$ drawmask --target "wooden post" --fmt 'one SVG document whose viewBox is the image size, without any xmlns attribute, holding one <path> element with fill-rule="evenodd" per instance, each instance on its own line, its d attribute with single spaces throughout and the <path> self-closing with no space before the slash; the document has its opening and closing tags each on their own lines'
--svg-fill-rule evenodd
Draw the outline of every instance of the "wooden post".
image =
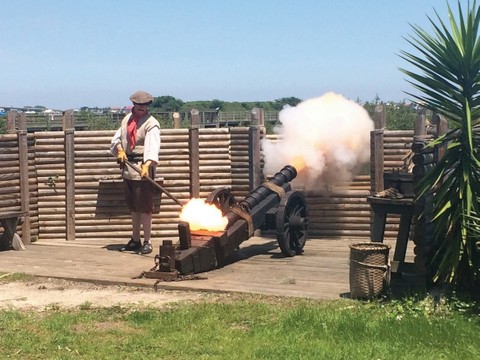
<svg viewBox="0 0 480 360">
<path fill-rule="evenodd" d="M 200 193 L 199 170 L 199 120 L 200 118 L 198 109 L 193 109 L 190 111 L 191 117 L 191 125 L 189 129 L 189 150 L 190 172 L 190 193 L 191 197 L 198 198 Z"/>
<path fill-rule="evenodd" d="M 264 110 L 260 108 L 253 108 L 251 114 L 251 124 L 249 128 L 248 150 L 249 152 L 249 191 L 252 191 L 262 184 L 262 169 L 260 161 L 261 157 L 260 144 L 261 136 L 261 129 L 264 125 Z M 261 236 L 261 230 L 257 228 L 254 232 L 254 236 Z"/>
<path fill-rule="evenodd" d="M 63 125 L 65 140 L 65 178 L 66 200 L 66 241 L 75 240 L 75 166 L 74 143 L 74 123 L 73 110 L 68 110 L 64 112 L 63 121 Z"/>
<path fill-rule="evenodd" d="M 180 127 L 180 114 L 178 112 L 174 112 L 172 115 L 173 119 L 173 128 L 175 129 L 179 129 Z"/>
<path fill-rule="evenodd" d="M 9 110 L 7 114 L 7 124 L 6 131 L 8 134 L 12 134 L 15 133 L 16 129 L 15 123 L 17 114 L 18 113 L 14 110 Z"/>
<path fill-rule="evenodd" d="M 264 116 L 263 109 L 259 108 L 253 108 L 251 115 L 251 125 L 249 128 L 249 173 L 249 192 L 261 185 L 261 175 L 262 171 L 260 161 L 260 126 L 263 126 Z"/>
<path fill-rule="evenodd" d="M 377 193 L 384 190 L 384 131 L 386 124 L 386 114 L 384 105 L 378 105 L 375 107 L 374 120 L 374 131 L 371 132 L 371 150 L 370 161 L 371 167 L 370 171 L 371 175 L 371 189 L 372 193 Z"/>
<path fill-rule="evenodd" d="M 30 207 L 29 199 L 30 197 L 28 171 L 28 151 L 27 132 L 26 117 L 23 112 L 19 114 L 17 136 L 18 140 L 19 158 L 20 191 L 21 201 L 21 211 L 25 213 L 25 217 L 22 226 L 22 239 L 25 244 L 31 243 Z"/>
<path fill-rule="evenodd" d="M 414 125 L 414 136 L 412 146 L 411 148 L 414 154 L 413 183 L 416 185 L 421 179 L 425 174 L 427 170 L 426 169 L 432 166 L 432 161 L 426 163 L 424 159 L 429 157 L 421 155 L 431 154 L 433 150 L 431 149 L 424 149 L 424 147 L 427 143 L 427 134 L 425 109 L 421 109 L 418 113 Z M 418 161 L 418 159 L 422 159 L 422 161 Z"/>
<path fill-rule="evenodd" d="M 442 116 L 437 114 L 433 116 L 433 123 L 436 127 L 436 132 L 435 137 L 437 138 L 441 136 L 445 135 L 448 130 L 448 123 L 446 119 Z M 444 156 L 446 149 L 446 143 L 445 145 L 438 147 L 436 152 L 435 153 L 435 162 L 437 162 Z"/>
<path fill-rule="evenodd" d="M 427 278 L 427 263 L 431 250 L 431 245 L 433 241 L 433 223 L 431 222 L 433 215 L 431 210 L 432 204 L 431 194 L 420 198 L 415 198 L 414 217 L 414 225 L 413 238 L 415 258 L 414 259 L 414 271 L 418 278 L 417 281 L 418 285 L 425 286 Z M 418 183 L 433 166 L 434 158 L 432 153 L 434 149 L 427 149 L 424 147 L 428 144 L 425 109 L 421 109 L 417 115 L 414 128 L 414 137 L 412 145 L 414 167 L 413 168 L 413 180 L 414 188 L 416 188 Z"/>
<path fill-rule="evenodd" d="M 425 110 L 421 110 L 417 115 L 414 125 L 414 142 L 416 138 L 420 140 L 424 139 L 427 133 L 426 124 Z"/>
</svg>

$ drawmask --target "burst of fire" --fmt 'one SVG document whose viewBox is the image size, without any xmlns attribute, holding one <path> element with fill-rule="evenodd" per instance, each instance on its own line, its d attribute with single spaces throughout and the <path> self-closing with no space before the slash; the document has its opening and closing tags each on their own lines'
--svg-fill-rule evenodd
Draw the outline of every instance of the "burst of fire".
<svg viewBox="0 0 480 360">
<path fill-rule="evenodd" d="M 227 218 L 222 216 L 222 212 L 214 205 L 205 203 L 205 201 L 201 199 L 193 198 L 183 207 L 180 216 L 181 220 L 189 223 L 191 231 L 192 230 L 224 231 L 228 222 Z"/>
</svg>

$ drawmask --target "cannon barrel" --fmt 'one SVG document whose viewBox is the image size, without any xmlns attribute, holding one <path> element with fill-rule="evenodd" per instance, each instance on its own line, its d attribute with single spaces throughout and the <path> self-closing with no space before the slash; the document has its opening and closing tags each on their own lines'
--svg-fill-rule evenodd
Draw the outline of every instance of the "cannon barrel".
<svg viewBox="0 0 480 360">
<path fill-rule="evenodd" d="M 294 167 L 290 165 L 286 165 L 283 169 L 275 174 L 271 179 L 254 190 L 246 196 L 244 200 L 239 203 L 239 206 L 246 211 L 250 211 L 253 207 L 257 206 L 259 202 L 272 193 L 272 189 L 268 187 L 269 184 L 273 184 L 277 186 L 282 186 L 287 183 L 291 182 L 297 175 L 297 171 Z"/>
<path fill-rule="evenodd" d="M 283 169 L 278 172 L 268 181 L 264 183 L 248 194 L 243 200 L 238 203 L 238 207 L 247 213 L 251 214 L 252 210 L 270 195 L 276 193 L 280 199 L 284 195 L 278 193 L 284 191 L 283 188 L 297 176 L 297 171 L 292 165 L 286 165 Z M 227 229 L 231 227 L 234 223 L 240 219 L 241 215 L 234 211 L 229 211 L 223 215 L 228 219 Z"/>
</svg>

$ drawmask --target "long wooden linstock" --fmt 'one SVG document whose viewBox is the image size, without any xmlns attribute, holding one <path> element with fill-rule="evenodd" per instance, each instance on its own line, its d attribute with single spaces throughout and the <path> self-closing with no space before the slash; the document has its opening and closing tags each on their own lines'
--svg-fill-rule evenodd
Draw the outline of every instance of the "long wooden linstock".
<svg viewBox="0 0 480 360">
<path fill-rule="evenodd" d="M 148 176 L 144 177 L 142 177 L 146 179 L 163 192 L 170 198 L 178 204 L 183 207 L 185 205 L 167 190 L 153 179 Z M 125 159 L 125 163 L 138 173 L 141 174 L 141 169 L 137 166 Z"/>
</svg>

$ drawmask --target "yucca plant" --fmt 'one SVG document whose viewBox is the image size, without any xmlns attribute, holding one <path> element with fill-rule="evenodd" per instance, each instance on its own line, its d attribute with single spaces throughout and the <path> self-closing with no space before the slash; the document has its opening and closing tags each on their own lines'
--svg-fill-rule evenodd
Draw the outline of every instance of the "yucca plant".
<svg viewBox="0 0 480 360">
<path fill-rule="evenodd" d="M 480 162 L 479 157 L 480 135 L 479 123 L 480 115 L 480 43 L 479 34 L 480 12 L 475 0 L 468 3 L 465 15 L 458 1 L 458 15 L 456 19 L 448 3 L 449 28 L 442 20 L 435 10 L 437 21 L 428 18 L 435 31 L 432 35 L 412 24 L 414 34 L 406 39 L 416 50 L 418 54 L 402 51 L 400 56 L 416 68 L 419 72 L 400 69 L 411 79 L 407 80 L 420 94 L 407 93 L 416 103 L 444 116 L 449 123 L 449 132 L 433 141 L 427 146 L 447 145 L 445 154 L 435 167 L 422 179 L 417 189 L 417 198 L 431 197 L 433 201 L 433 213 L 435 244 L 430 264 L 433 268 L 433 281 L 437 283 L 449 284 L 472 290 L 480 284 L 480 259 L 477 243 L 480 239 Z"/>
</svg>

